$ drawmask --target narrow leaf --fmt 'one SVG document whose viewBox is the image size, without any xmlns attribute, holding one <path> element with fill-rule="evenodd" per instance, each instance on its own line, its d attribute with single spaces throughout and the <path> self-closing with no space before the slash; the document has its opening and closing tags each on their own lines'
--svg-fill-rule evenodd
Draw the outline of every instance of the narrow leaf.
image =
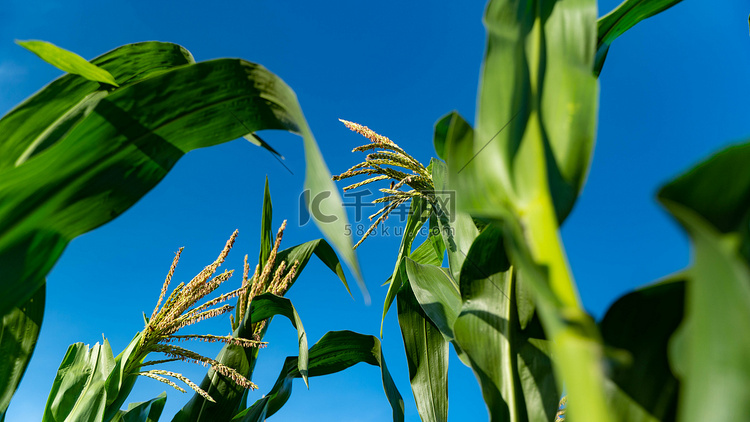
<svg viewBox="0 0 750 422">
<path fill-rule="evenodd" d="M 266 178 L 264 192 L 262 213 L 261 222 L 260 253 L 259 251 L 259 268 L 262 269 L 268 260 L 271 251 L 273 247 L 272 206 L 269 186 L 267 175 Z"/>
<path fill-rule="evenodd" d="M 325 334 L 309 351 L 309 377 L 326 375 L 342 371 L 358 363 L 363 362 L 380 367 L 383 384 L 387 398 L 393 410 L 393 420 L 397 422 L 404 422 L 404 403 L 386 366 L 380 343 L 377 337 L 364 335 L 348 331 L 332 331 Z M 293 379 L 302 377 L 298 370 L 297 357 L 287 357 L 279 377 L 270 392 L 252 406 L 235 416 L 235 420 L 246 422 L 255 421 L 262 422 L 261 416 L 269 417 L 275 413 L 284 405 L 291 395 Z M 258 419 L 248 419 L 243 417 L 252 413 L 259 415 Z M 258 407 L 267 407 L 267 412 L 259 411 Z"/>
<path fill-rule="evenodd" d="M 545 338 L 538 320 L 534 320 L 523 330 L 520 325 L 516 303 L 517 284 L 505 253 L 502 232 L 493 226 L 488 226 L 473 244 L 462 267 L 460 288 L 462 303 L 461 312 L 454 325 L 456 340 L 465 354 L 480 384 L 485 402 L 489 410 L 491 421 L 549 421 L 553 419 L 560 395 L 553 374 L 549 343 Z"/>
<path fill-rule="evenodd" d="M 398 318 L 406 353 L 410 382 L 412 390 L 420 417 L 423 422 L 442 421 L 447 421 L 448 411 L 448 368 L 449 344 L 440 331 L 424 312 L 417 301 L 408 283 L 398 293 L 397 300 Z"/>
<path fill-rule="evenodd" d="M 119 86 L 112 75 L 107 71 L 87 61 L 83 58 L 76 54 L 47 42 L 34 40 L 22 41 L 17 40 L 16 43 L 32 52 L 38 56 L 43 60 L 65 72 L 82 76 L 88 80 L 105 83 L 116 87 Z"/>
<path fill-rule="evenodd" d="M 641 21 L 657 14 L 681 2 L 683 0 L 626 0 L 615 9 L 598 20 L 597 25 L 598 32 L 596 57 L 594 65 L 594 74 L 598 76 L 601 72 L 605 60 L 610 46 L 614 40 Z"/>
</svg>

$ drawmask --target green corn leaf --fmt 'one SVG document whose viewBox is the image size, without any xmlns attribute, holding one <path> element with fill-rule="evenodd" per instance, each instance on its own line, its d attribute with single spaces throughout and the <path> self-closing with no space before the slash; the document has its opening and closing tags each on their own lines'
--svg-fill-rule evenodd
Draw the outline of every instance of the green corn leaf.
<svg viewBox="0 0 750 422">
<path fill-rule="evenodd" d="M 195 392 L 191 399 L 174 417 L 173 422 L 222 421 L 230 421 L 235 414 L 242 408 L 241 404 L 245 396 L 246 390 L 209 368 L 208 373 L 199 386 L 210 395 L 216 402 L 210 402 Z M 296 360 L 296 373 L 307 382 L 308 366 L 308 346 L 306 333 L 299 316 L 289 299 L 268 293 L 264 293 L 252 300 L 246 318 L 233 333 L 234 337 L 253 338 L 252 324 L 280 315 L 287 317 L 297 331 L 300 358 Z M 234 345 L 225 345 L 216 358 L 217 361 L 236 370 L 245 376 L 250 377 L 257 361 L 259 348 L 244 348 Z"/>
<path fill-rule="evenodd" d="M 594 74 L 598 76 L 601 72 L 605 60 L 610 46 L 614 40 L 641 21 L 657 14 L 681 2 L 683 0 L 626 0 L 615 9 L 598 20 L 597 25 L 598 32 L 596 57 L 594 65 Z"/>
<path fill-rule="evenodd" d="M 397 304 L 398 318 L 405 349 L 411 386 L 421 421 L 446 421 L 448 413 L 448 370 L 449 344 L 441 331 L 424 311 L 414 295 L 409 278 L 397 293 Z M 407 267 L 414 266 L 414 260 L 425 265 L 441 265 L 445 249 L 434 248 L 432 239 L 437 239 L 442 246 L 441 236 L 430 233 L 429 237 L 407 258 L 405 263 Z"/>
<path fill-rule="evenodd" d="M 337 221 L 320 225 L 361 281 L 349 237 L 344 235 L 345 216 L 328 172 L 291 89 L 261 66 L 240 60 L 224 59 L 192 64 L 182 48 L 158 43 L 145 43 L 136 47 L 123 47 L 129 54 L 114 51 L 92 61 L 121 79 L 121 87 L 109 92 L 99 90 L 94 82 L 66 85 L 67 75 L 48 86 L 12 111 L 0 121 L 2 152 L 0 162 L 0 267 L 11 269 L 3 274 L 0 308 L 3 314 L 30 297 L 71 239 L 109 221 L 126 210 L 161 180 L 185 152 L 235 139 L 250 131 L 265 129 L 284 129 L 302 134 L 308 163 L 307 185 L 313 195 L 331 191 L 334 196 L 321 204 L 323 215 L 337 217 Z M 77 107 L 83 111 L 68 114 Z"/>
<path fill-rule="evenodd" d="M 259 268 L 263 268 L 269 257 L 272 249 L 273 248 L 274 236 L 272 224 L 272 205 L 268 181 L 268 177 L 266 177 L 264 192 L 262 213 L 261 222 L 261 231 L 259 259 Z"/>
<path fill-rule="evenodd" d="M 406 270 L 411 288 L 418 302 L 426 314 L 449 342 L 454 340 L 453 326 L 460 312 L 461 304 L 461 299 L 458 287 L 447 269 L 432 265 L 421 264 L 410 259 L 406 259 Z"/>
<path fill-rule="evenodd" d="M 64 75 L 54 81 L 12 110 L 0 120 L 0 132 L 2 136 L 0 144 L 0 172 L 17 166 L 59 141 L 109 93 L 99 90 L 99 84 L 74 75 Z M 152 77 L 175 67 L 195 63 L 188 50 L 174 44 L 150 42 L 125 45 L 92 60 L 92 63 L 109 71 L 124 85 Z"/>
<path fill-rule="evenodd" d="M 386 366 L 380 343 L 377 337 L 364 335 L 349 331 L 332 331 L 325 334 L 309 351 L 309 377 L 326 375 L 342 371 L 356 364 L 361 362 L 380 367 L 384 389 L 393 411 L 393 421 L 400 422 L 404 421 L 404 403 Z M 298 370 L 297 357 L 288 357 L 276 382 L 271 391 L 249 408 L 237 414 L 233 420 L 247 422 L 254 421 L 261 422 L 275 413 L 284 405 L 291 395 L 293 379 L 302 377 Z M 251 414 L 257 415 L 255 419 L 245 417 Z"/>
<path fill-rule="evenodd" d="M 350 290 L 337 255 L 333 249 L 327 241 L 323 239 L 318 239 L 306 242 L 283 250 L 278 252 L 275 265 L 273 270 L 274 272 L 280 263 L 285 260 L 289 266 L 297 260 L 299 263 L 296 272 L 291 282 L 292 286 L 294 284 L 311 258 L 313 254 L 331 270 L 336 274 L 343 284 L 347 291 L 351 295 Z"/>
<path fill-rule="evenodd" d="M 67 420 L 99 422 L 112 420 L 120 414 L 120 409 L 134 386 L 137 376 L 125 373 L 125 367 L 134 362 L 130 361 L 131 356 L 141 342 L 141 336 L 139 332 L 118 356 L 114 357 L 109 342 L 105 338 L 103 344 L 96 343 L 92 348 L 82 343 L 77 343 L 70 346 L 57 372 L 43 415 L 43 421 L 60 421 Z"/>
<path fill-rule="evenodd" d="M 15 42 L 35 54 L 45 61 L 65 72 L 82 76 L 86 79 L 111 85 L 115 87 L 119 86 L 111 73 L 87 61 L 78 55 L 69 51 L 56 46 L 48 42 L 34 40 L 20 41 Z"/>
<path fill-rule="evenodd" d="M 59 368 L 46 404 L 42 422 L 65 421 L 98 422 L 104 420 L 104 416 L 107 405 L 106 381 L 115 366 L 115 360 L 110 346 L 106 338 L 101 346 L 98 342 L 92 348 L 79 342 L 70 346 Z"/>
<path fill-rule="evenodd" d="M 165 391 L 155 398 L 145 402 L 131 403 L 126 411 L 121 411 L 111 420 L 114 422 L 158 422 L 163 410 L 167 397 Z"/>
<path fill-rule="evenodd" d="M 4 420 L 4 416 L 14 393 L 27 367 L 30 358 L 35 348 L 43 317 L 45 300 L 45 285 L 41 284 L 37 291 L 26 303 L 3 316 L 0 332 L 0 355 L 4 357 L 0 362 L 0 380 L 4 380 L 0 385 L 0 421 Z"/>
<path fill-rule="evenodd" d="M 674 421 L 676 417 L 677 399 L 680 385 L 671 371 L 668 356 L 668 350 L 670 339 L 683 319 L 685 293 L 685 281 L 681 275 L 637 290 L 618 299 L 609 309 L 599 325 L 605 344 L 617 353 L 608 360 L 610 369 L 608 375 L 613 385 L 609 387 L 616 393 L 610 396 L 610 407 L 625 421 L 653 420 L 666 421 Z"/>
<path fill-rule="evenodd" d="M 460 288 L 462 304 L 459 315 L 454 324 L 455 339 L 465 354 L 480 384 L 485 402 L 488 407 L 491 421 L 551 421 L 554 417 L 560 396 L 555 380 L 550 357 L 550 344 L 545 338 L 538 320 L 534 319 L 522 330 L 516 305 L 517 281 L 505 255 L 502 231 L 489 225 L 477 238 L 469 252 L 461 270 Z"/>
<path fill-rule="evenodd" d="M 263 148 L 267 150 L 279 158 L 283 160 L 285 158 L 269 144 L 261 138 L 257 134 L 251 133 L 243 136 L 243 138 L 247 140 L 251 143 L 255 145 Z"/>
<path fill-rule="evenodd" d="M 448 413 L 448 372 L 449 344 L 440 331 L 424 312 L 417 301 L 408 283 L 406 283 L 397 295 L 398 322 L 400 326 L 406 354 L 411 387 L 420 417 L 423 422 L 447 421 Z"/>
<path fill-rule="evenodd" d="M 413 197 L 411 201 L 409 213 L 399 249 L 394 270 L 390 280 L 389 288 L 386 295 L 381 322 L 381 326 L 380 335 L 382 336 L 383 330 L 383 326 L 386 315 L 396 297 L 397 293 L 403 284 L 404 276 L 403 271 L 404 259 L 410 255 L 413 242 L 422 227 L 430 218 L 431 208 L 428 201 L 421 197 Z"/>
<path fill-rule="evenodd" d="M 681 347 L 680 351 L 670 350 L 670 358 L 680 375 L 681 385 L 678 419 L 689 422 L 703 420 L 745 420 L 750 412 L 750 339 L 747 334 L 750 329 L 750 213 L 750 168 L 746 165 L 750 159 L 750 144 L 746 143 L 721 151 L 664 187 L 659 191 L 659 200 L 687 231 L 693 244 L 693 266 L 686 272 L 685 319 L 670 348 Z"/>
</svg>

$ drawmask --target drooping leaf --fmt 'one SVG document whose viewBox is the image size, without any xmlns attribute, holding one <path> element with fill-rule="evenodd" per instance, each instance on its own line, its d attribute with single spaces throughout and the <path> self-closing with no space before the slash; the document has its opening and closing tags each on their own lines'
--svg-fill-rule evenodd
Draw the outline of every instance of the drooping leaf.
<svg viewBox="0 0 750 422">
<path fill-rule="evenodd" d="M 155 398 L 145 402 L 131 403 L 126 411 L 121 411 L 111 420 L 114 422 L 158 422 L 166 402 L 167 397 L 165 391 Z"/>
<path fill-rule="evenodd" d="M 393 420 L 399 422 L 404 421 L 404 404 L 401 396 L 386 366 L 380 343 L 377 337 L 364 335 L 348 331 L 332 331 L 325 334 L 309 351 L 309 377 L 326 375 L 342 371 L 358 363 L 363 362 L 380 367 L 384 389 L 389 402 L 393 410 Z M 297 357 L 287 357 L 279 377 L 270 392 L 252 406 L 235 416 L 235 421 L 252 422 L 261 422 L 275 413 L 284 405 L 291 395 L 293 379 L 302 377 L 298 370 Z M 259 415 L 255 419 L 245 417 L 251 414 Z"/>
<path fill-rule="evenodd" d="M 76 83 L 71 89 L 64 82 L 76 76 L 67 75 L 48 86 L 0 120 L 2 153 L 0 173 L 0 266 L 4 269 L 0 303 L 2 315 L 29 298 L 43 279 L 71 239 L 109 221 L 126 210 L 161 180 L 184 153 L 193 149 L 219 144 L 262 129 L 285 129 L 303 135 L 308 170 L 307 185 L 313 195 L 332 191 L 334 196 L 320 205 L 325 216 L 336 216 L 336 220 L 320 226 L 358 276 L 356 260 L 351 248 L 351 239 L 344 234 L 345 216 L 324 162 L 300 110 L 294 93 L 281 80 L 261 66 L 240 60 L 226 59 L 190 64 L 189 55 L 177 45 L 165 49 L 163 43 L 146 43 L 139 45 L 141 55 L 123 55 L 116 50 L 93 61 L 121 80 L 121 87 L 110 91 L 99 91 L 96 82 Z M 314 212 L 315 222 L 323 223 Z"/>
<path fill-rule="evenodd" d="M 668 358 L 668 348 L 670 339 L 681 322 L 683 317 L 685 282 L 680 278 L 674 278 L 639 289 L 622 297 L 610 307 L 600 324 L 602 337 L 606 345 L 617 352 L 617 358 L 609 359 L 610 367 L 608 374 L 618 394 L 628 396 L 628 400 L 610 399 L 612 411 L 621 416 L 621 420 L 629 422 L 651 418 L 660 421 L 675 421 L 679 383 L 671 371 Z M 632 414 L 640 417 L 625 417 Z"/>
<path fill-rule="evenodd" d="M 599 19 L 597 23 L 598 29 L 597 46 L 596 57 L 594 65 L 594 74 L 598 76 L 600 74 L 610 46 L 614 40 L 641 21 L 657 14 L 681 2 L 683 0 L 626 0 L 615 9 Z"/>
<path fill-rule="evenodd" d="M 117 87 L 118 85 L 114 77 L 108 71 L 93 64 L 76 54 L 56 46 L 48 42 L 35 40 L 21 41 L 16 40 L 17 43 L 35 54 L 45 61 L 63 71 L 69 73 L 79 75 L 89 80 L 108 84 Z"/>
<path fill-rule="evenodd" d="M 661 189 L 659 199 L 688 232 L 693 244 L 693 264 L 686 274 L 685 320 L 675 338 L 682 349 L 679 353 L 670 350 L 670 359 L 679 358 L 675 365 L 679 370 L 681 385 L 678 419 L 689 422 L 709 419 L 720 420 L 745 420 L 750 414 L 750 362 L 747 358 L 750 353 L 750 339 L 746 334 L 750 328 L 750 219 L 750 169 L 746 164 L 750 158 L 750 143 L 725 149 L 697 166 Z"/>
<path fill-rule="evenodd" d="M 0 121 L 0 131 L 2 138 L 0 145 L 0 170 L 4 171 L 20 164 L 49 147 L 59 140 L 84 117 L 89 113 L 100 100 L 108 95 L 108 91 L 101 91 L 99 84 L 75 75 L 63 75 L 5 115 Z M 145 42 L 122 46 L 93 60 L 92 63 L 108 71 L 124 85 L 133 83 L 151 77 L 175 67 L 195 63 L 189 52 L 180 46 L 174 44 L 153 42 Z"/>
<path fill-rule="evenodd" d="M 553 419 L 560 395 L 555 382 L 550 355 L 550 347 L 536 318 L 523 330 L 519 321 L 515 298 L 517 287 L 509 261 L 505 254 L 502 231 L 489 225 L 477 238 L 470 250 L 462 267 L 460 287 L 462 303 L 461 312 L 454 325 L 456 341 L 464 352 L 480 384 L 485 402 L 489 410 L 491 421 L 549 421 Z"/>
<path fill-rule="evenodd" d="M 329 269 L 335 273 L 342 282 L 347 291 L 351 295 L 350 290 L 337 255 L 325 239 L 318 239 L 317 240 L 309 241 L 280 251 L 277 255 L 276 263 L 273 272 L 281 261 L 286 261 L 288 265 L 299 262 L 296 273 L 291 282 L 293 284 L 297 279 L 309 261 L 313 254 L 319 258 Z"/>
<path fill-rule="evenodd" d="M 284 159 L 283 155 L 282 155 L 269 144 L 256 134 L 252 133 L 242 136 L 251 143 L 255 145 L 263 148 L 267 150 L 279 158 L 283 160 Z"/>
<path fill-rule="evenodd" d="M 215 402 L 211 402 L 196 393 L 191 399 L 173 418 L 173 422 L 224 421 L 230 421 L 237 412 L 241 410 L 240 405 L 245 393 L 245 389 L 209 368 L 208 373 L 199 386 L 212 397 Z M 297 374 L 306 381 L 308 370 L 308 346 L 306 333 L 299 316 L 289 299 L 269 293 L 265 293 L 253 299 L 245 318 L 233 334 L 235 337 L 252 338 L 253 334 L 252 329 L 253 324 L 278 315 L 282 315 L 288 318 L 297 331 L 300 358 L 295 361 Z M 216 358 L 217 361 L 236 370 L 246 376 L 251 376 L 258 356 L 258 348 L 244 348 L 234 345 L 225 345 Z"/>
<path fill-rule="evenodd" d="M 0 421 L 2 421 L 11 399 L 27 367 L 29 361 L 35 348 L 43 317 L 45 298 L 45 287 L 43 283 L 37 291 L 26 303 L 3 316 L 0 331 L 0 353 L 3 357 L 0 361 Z"/>
</svg>

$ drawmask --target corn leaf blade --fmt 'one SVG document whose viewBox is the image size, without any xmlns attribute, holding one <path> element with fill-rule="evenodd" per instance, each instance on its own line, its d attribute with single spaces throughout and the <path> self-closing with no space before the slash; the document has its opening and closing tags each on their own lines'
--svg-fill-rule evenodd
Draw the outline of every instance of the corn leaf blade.
<svg viewBox="0 0 750 422">
<path fill-rule="evenodd" d="M 523 330 L 519 320 L 516 297 L 518 285 L 505 253 L 502 230 L 490 225 L 483 231 L 472 245 L 461 270 L 460 286 L 462 305 L 454 326 L 456 340 L 465 354 L 481 386 L 484 399 L 490 414 L 490 420 L 529 421 L 548 421 L 553 419 L 560 395 L 555 380 L 550 353 L 550 346 L 537 319 L 533 319 Z"/>
<path fill-rule="evenodd" d="M 448 414 L 448 370 L 449 344 L 441 331 L 424 311 L 415 297 L 409 276 L 397 295 L 397 305 L 398 319 L 407 359 L 411 387 L 420 417 L 424 421 L 446 421 Z M 431 239 L 427 238 L 406 260 L 407 276 L 415 260 L 425 265 L 440 265 L 444 254 L 433 247 Z M 430 237 L 441 238 L 431 234 Z"/>
<path fill-rule="evenodd" d="M 610 47 L 613 41 L 641 21 L 653 16 L 664 11 L 681 2 L 683 0 L 626 0 L 608 14 L 600 18 L 597 23 L 598 32 L 596 57 L 594 65 L 594 74 L 598 76 L 601 72 L 605 60 Z"/>
<path fill-rule="evenodd" d="M 364 362 L 381 368 L 381 375 L 386 396 L 393 410 L 393 420 L 397 422 L 404 422 L 404 405 L 403 400 L 387 368 L 381 347 L 380 341 L 377 337 L 365 335 L 349 331 L 332 331 L 325 334 L 309 351 L 309 377 L 326 375 L 342 371 L 358 363 Z M 265 412 L 258 412 L 258 407 L 268 407 L 265 417 L 269 417 L 279 410 L 291 396 L 293 379 L 302 377 L 297 368 L 297 357 L 287 357 L 277 381 L 269 393 L 249 408 L 235 416 L 235 420 L 263 422 L 263 419 L 242 419 L 246 415 L 252 413 L 260 415 Z"/>
<path fill-rule="evenodd" d="M 79 75 L 89 80 L 108 84 L 115 87 L 119 86 L 113 76 L 108 71 L 90 63 L 78 55 L 69 51 L 56 46 L 48 42 L 35 40 L 30 40 L 26 41 L 15 41 L 20 45 L 38 56 L 43 60 L 63 71 L 69 73 Z"/>
<path fill-rule="evenodd" d="M 0 171 L 0 266 L 10 270 L 3 274 L 1 309 L 3 314 L 29 297 L 41 282 L 34 283 L 28 280 L 42 280 L 72 238 L 107 222 L 123 212 L 160 181 L 185 152 L 235 139 L 246 133 L 248 126 L 242 122 L 252 121 L 251 130 L 284 129 L 302 134 L 308 163 L 308 184 L 313 193 L 335 191 L 316 144 L 305 122 L 294 94 L 282 81 L 261 66 L 240 60 L 222 59 L 153 72 L 149 77 L 138 79 L 138 73 L 130 76 L 137 81 L 108 93 L 52 144 L 17 167 L 5 166 Z M 341 204 L 334 199 L 326 202 L 326 215 L 340 214 L 340 219 L 322 228 L 358 275 L 350 238 L 336 228 L 345 221 Z M 1 125 L 14 116 L 19 117 L 25 109 L 38 103 L 33 97 L 0 121 Z M 25 117 L 33 121 L 36 112 Z M 44 90 L 36 96 L 47 95 Z"/>
</svg>

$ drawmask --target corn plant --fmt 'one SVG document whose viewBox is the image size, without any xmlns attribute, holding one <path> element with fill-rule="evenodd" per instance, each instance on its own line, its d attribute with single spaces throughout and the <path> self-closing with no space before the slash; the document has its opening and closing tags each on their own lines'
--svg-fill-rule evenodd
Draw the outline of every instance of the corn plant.
<svg viewBox="0 0 750 422">
<path fill-rule="evenodd" d="M 162 395 L 147 402 L 130 404 L 126 410 L 120 409 L 140 376 L 160 381 L 184 393 L 183 385 L 194 391 L 194 397 L 174 416 L 173 421 L 263 421 L 281 408 L 290 396 L 293 378 L 301 378 L 308 384 L 308 378 L 340 371 L 360 362 L 380 366 L 387 397 L 393 408 L 394 420 L 403 420 L 403 402 L 388 372 L 377 338 L 350 332 L 329 332 L 308 350 L 307 336 L 300 318 L 290 300 L 283 297 L 293 285 L 312 256 L 316 256 L 337 275 L 348 290 L 340 262 L 328 242 L 320 239 L 281 250 L 280 246 L 286 224 L 285 219 L 273 239 L 271 235 L 272 208 L 269 189 L 266 183 L 263 208 L 259 261 L 251 275 L 247 254 L 244 262 L 242 280 L 238 288 L 210 299 L 204 300 L 231 278 L 234 271 L 216 272 L 233 247 L 237 232 L 233 233 L 216 260 L 189 281 L 180 283 L 169 292 L 182 249 L 177 252 L 160 291 L 155 307 L 148 318 L 144 313 L 144 326 L 122 353 L 114 357 L 108 342 L 90 347 L 81 343 L 70 346 L 57 373 L 42 421 L 158 421 L 167 395 Z M 251 380 L 260 349 L 267 346 L 263 337 L 273 317 L 277 315 L 287 317 L 298 332 L 299 356 L 287 358 L 277 382 L 268 394 L 248 406 L 252 391 L 258 388 Z M 179 334 L 183 328 L 225 314 L 230 314 L 231 336 Z M 209 366 L 207 376 L 199 385 L 178 372 L 159 368 L 175 360 Z M 223 348 L 214 359 L 193 351 L 185 344 L 191 341 L 222 343 Z M 234 306 L 227 303 L 231 299 L 237 300 Z"/>
<path fill-rule="evenodd" d="M 32 354 L 43 315 L 46 276 L 70 240 L 117 217 L 153 188 L 186 152 L 243 137 L 275 154 L 274 149 L 254 133 L 264 129 L 283 129 L 302 135 L 307 165 L 306 187 L 314 194 L 323 191 L 335 192 L 332 198 L 320 204 L 325 215 L 335 215 L 337 221 L 319 226 L 361 282 L 350 239 L 345 233 L 346 218 L 317 145 L 309 129 L 292 90 L 281 79 L 258 64 L 236 59 L 220 59 L 197 63 L 185 48 L 170 43 L 148 42 L 124 45 L 89 62 L 73 53 L 41 41 L 26 41 L 18 43 L 67 73 L 39 91 L 0 119 L 0 312 L 2 316 L 0 378 L 0 416 L 4 414 Z"/>
<path fill-rule="evenodd" d="M 729 345 L 726 340 L 744 329 L 750 307 L 747 277 L 747 168 L 739 169 L 747 148 L 743 146 L 724 151 L 662 189 L 658 197 L 686 228 L 696 244 L 696 261 L 692 268 L 626 295 L 613 305 L 599 324 L 583 311 L 557 230 L 572 209 L 587 175 L 594 139 L 599 74 L 612 41 L 641 20 L 673 6 L 677 1 L 627 1 L 597 22 L 595 1 L 548 2 L 491 0 L 484 15 L 489 37 L 481 78 L 475 129 L 455 112 L 442 117 L 435 126 L 434 146 L 438 157 L 427 166 L 413 164 L 379 134 L 347 123 L 372 141 L 354 151 L 380 150 L 335 179 L 366 175 L 368 179 L 348 187 L 392 179 L 382 201 L 387 203 L 380 216 L 409 195 L 411 208 L 385 302 L 384 315 L 396 299 L 416 406 L 423 421 L 447 420 L 447 369 L 449 345 L 477 377 L 492 421 L 545 421 L 570 419 L 585 421 L 745 420 L 750 414 L 747 396 L 750 374 L 743 359 L 750 350 L 744 339 Z M 421 227 L 429 223 L 433 231 L 417 248 L 411 248 Z M 415 187 L 409 180 L 428 176 L 430 180 Z M 705 379 L 730 387 L 711 390 Z M 718 300 L 728 303 L 722 311 L 710 311 L 708 306 L 720 307 Z M 728 192 L 717 192 L 715 186 L 728 186 Z M 407 185 L 414 191 L 393 192 Z M 455 197 L 456 210 L 446 206 Z M 440 268 L 447 254 L 448 268 Z"/>
</svg>

